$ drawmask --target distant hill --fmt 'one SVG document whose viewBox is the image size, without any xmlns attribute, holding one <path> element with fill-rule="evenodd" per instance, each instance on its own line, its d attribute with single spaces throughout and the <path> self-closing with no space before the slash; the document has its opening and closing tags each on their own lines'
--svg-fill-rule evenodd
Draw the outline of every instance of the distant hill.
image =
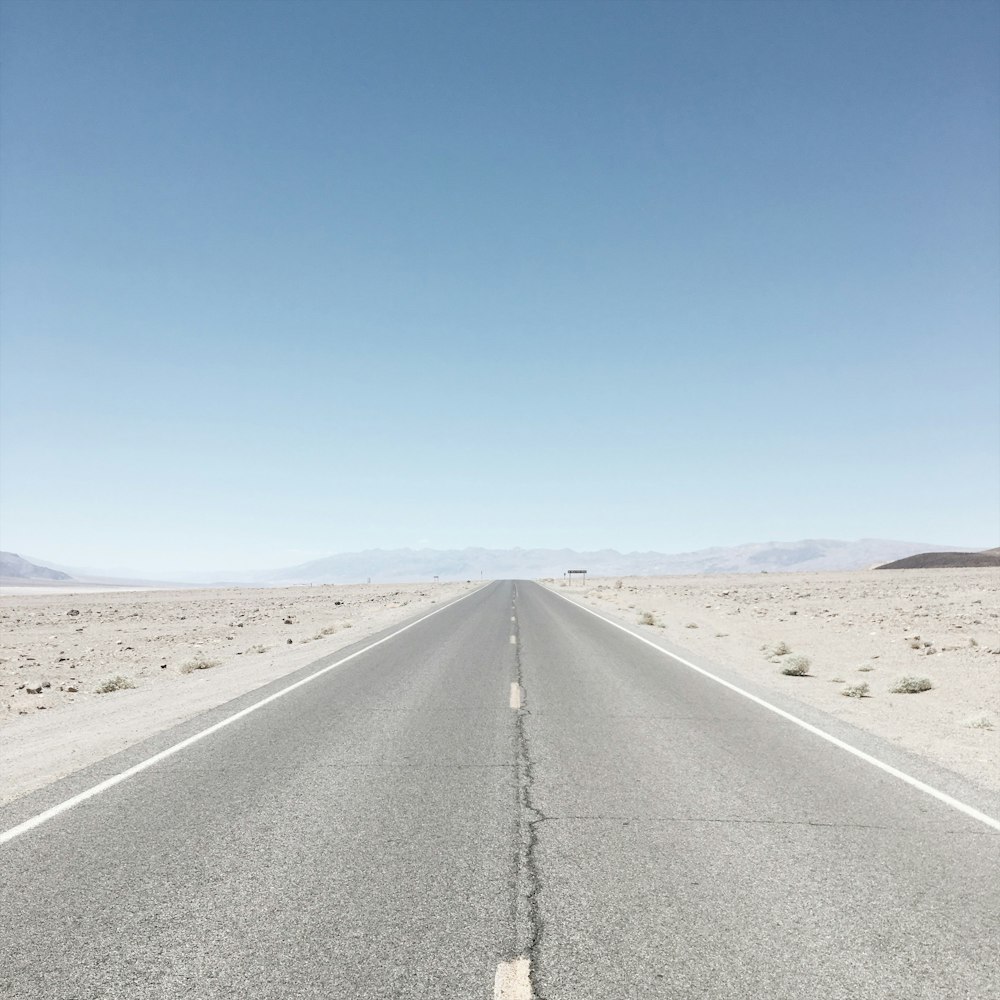
<svg viewBox="0 0 1000 1000">
<path fill-rule="evenodd" d="M 331 556 L 288 568 L 255 575 L 256 581 L 277 584 L 314 583 L 345 583 L 363 581 L 397 582 L 432 579 L 532 579 L 561 576 L 567 569 L 586 569 L 591 576 L 658 575 L 850 570 L 871 568 L 882 563 L 924 551 L 947 551 L 954 547 L 874 539 L 851 541 L 816 539 L 793 542 L 752 543 L 740 546 L 713 548 L 672 555 L 653 551 L 624 553 L 610 549 L 582 552 L 570 549 L 523 549 L 495 550 L 476 548 L 457 550 L 372 550 Z"/>
<path fill-rule="evenodd" d="M 30 562 L 17 554 L 8 552 L 0 552 L 0 578 L 22 581 L 43 580 L 51 581 L 56 580 L 71 580 L 72 578 L 69 574 Z"/>
<path fill-rule="evenodd" d="M 911 569 L 989 567 L 1000 567 L 1000 547 L 988 550 L 968 552 L 943 552 L 933 551 L 919 553 L 876 567 L 878 569 Z"/>
</svg>

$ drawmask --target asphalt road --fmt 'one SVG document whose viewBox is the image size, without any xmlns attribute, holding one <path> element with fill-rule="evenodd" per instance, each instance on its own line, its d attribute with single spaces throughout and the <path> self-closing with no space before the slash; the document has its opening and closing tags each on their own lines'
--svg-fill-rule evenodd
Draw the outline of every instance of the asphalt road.
<svg viewBox="0 0 1000 1000">
<path fill-rule="evenodd" d="M 996 998 L 1000 993 L 1000 834 L 675 662 L 533 583 L 493 583 L 312 681 L 0 846 L 0 995 L 12 998 L 384 998 L 522 998 L 525 967 L 538 1000 L 645 998 Z M 289 685 L 288 678 L 0 810 L 2 831 Z"/>
</svg>

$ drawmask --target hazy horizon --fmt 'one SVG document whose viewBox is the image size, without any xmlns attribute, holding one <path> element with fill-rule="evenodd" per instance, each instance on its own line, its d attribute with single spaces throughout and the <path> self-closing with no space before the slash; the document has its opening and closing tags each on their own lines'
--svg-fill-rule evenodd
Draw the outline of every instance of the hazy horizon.
<svg viewBox="0 0 1000 1000">
<path fill-rule="evenodd" d="M 140 579 L 195 583 L 218 581 L 244 582 L 286 578 L 274 574 L 307 566 L 364 556 L 378 556 L 402 554 L 418 557 L 427 556 L 449 556 L 476 553 L 489 557 L 520 555 L 531 559 L 542 553 L 566 552 L 581 556 L 617 555 L 627 560 L 633 557 L 655 556 L 673 560 L 679 565 L 691 556 L 704 558 L 713 553 L 731 554 L 754 548 L 763 550 L 817 544 L 839 546 L 849 549 L 861 549 L 865 543 L 872 543 L 877 551 L 885 550 L 887 560 L 922 551 L 961 550 L 983 550 L 996 547 L 992 544 L 968 547 L 932 541 L 917 542 L 897 539 L 815 539 L 753 541 L 731 546 L 711 546 L 700 549 L 669 552 L 648 549 L 623 551 L 607 546 L 592 550 L 569 546 L 528 548 L 516 546 L 501 549 L 478 546 L 444 549 L 406 547 L 395 549 L 375 547 L 363 550 L 325 553 L 315 558 L 290 564 L 246 567 L 205 567 L 113 565 L 73 565 L 43 554 L 4 549 L 32 563 L 67 572 L 75 576 L 122 579 Z M 543 575 L 560 572 L 553 565 Z M 427 569 L 426 573 L 436 573 L 435 569 Z M 890 550 L 894 545 L 898 552 Z"/>
<path fill-rule="evenodd" d="M 976 3 L 423 3 L 36 3 L 0 7 L 0 213 L 0 545 L 73 566 L 249 571 L 373 548 L 560 548 L 677 553 L 762 539 L 918 539 L 970 549 L 1000 540 L 1000 54 L 1000 6 Z"/>
</svg>

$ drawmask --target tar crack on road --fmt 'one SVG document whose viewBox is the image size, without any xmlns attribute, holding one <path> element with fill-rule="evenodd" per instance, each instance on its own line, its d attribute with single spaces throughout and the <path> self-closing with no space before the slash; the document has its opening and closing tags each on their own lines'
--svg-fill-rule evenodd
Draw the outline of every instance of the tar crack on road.
<svg viewBox="0 0 1000 1000">
<path fill-rule="evenodd" d="M 520 640 L 515 646 L 515 661 L 516 681 L 521 693 L 520 705 L 515 714 L 515 740 L 518 820 L 518 840 L 515 859 L 514 940 L 515 954 L 529 960 L 533 1000 L 543 1000 L 538 984 L 539 972 L 539 951 L 544 931 L 537 899 L 541 883 L 536 857 L 538 834 L 536 827 L 546 818 L 533 803 L 534 764 L 526 728 L 530 710 L 522 670 Z"/>
</svg>

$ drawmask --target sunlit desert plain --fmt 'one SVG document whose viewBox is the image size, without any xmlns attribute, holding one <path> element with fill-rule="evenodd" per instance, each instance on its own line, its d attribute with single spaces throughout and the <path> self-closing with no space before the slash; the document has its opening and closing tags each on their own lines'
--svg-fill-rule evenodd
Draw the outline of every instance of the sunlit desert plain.
<svg viewBox="0 0 1000 1000">
<path fill-rule="evenodd" d="M 755 684 L 832 714 L 993 789 L 1000 789 L 1000 575 L 993 569 L 924 570 L 603 579 L 572 587 L 552 580 L 549 586 L 639 633 L 737 673 Z M 0 596 L 0 739 L 3 759 L 0 801 L 7 801 L 419 613 L 432 611 L 480 584 L 450 583 L 78 593 L 37 590 Z M 902 694 L 899 687 L 927 688 Z"/>
</svg>

